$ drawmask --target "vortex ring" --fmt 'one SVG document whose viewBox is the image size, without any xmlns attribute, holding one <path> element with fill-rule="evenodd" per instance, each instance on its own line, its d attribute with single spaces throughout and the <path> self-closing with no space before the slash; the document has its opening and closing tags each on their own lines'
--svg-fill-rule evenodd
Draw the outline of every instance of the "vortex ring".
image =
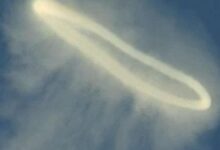
<svg viewBox="0 0 220 150">
<path fill-rule="evenodd" d="M 117 36 L 110 31 L 94 21 L 73 10 L 71 10 L 54 1 L 50 0 L 38 0 L 33 3 L 33 9 L 38 16 L 60 37 L 64 40 L 71 45 L 75 47 L 88 58 L 98 65 L 106 70 L 126 86 L 135 91 L 151 97 L 162 102 L 176 106 L 189 109 L 196 110 L 205 110 L 211 107 L 211 99 L 208 93 L 202 85 L 197 81 L 191 77 L 172 67 L 156 59 L 141 52 L 133 47 L 122 40 Z M 186 85 L 188 87 L 197 93 L 199 99 L 188 99 L 177 96 L 161 90 L 143 81 L 108 54 L 96 41 L 80 32 L 81 29 L 91 32 L 97 35 L 110 43 L 127 55 L 150 67 L 174 80 Z"/>
</svg>

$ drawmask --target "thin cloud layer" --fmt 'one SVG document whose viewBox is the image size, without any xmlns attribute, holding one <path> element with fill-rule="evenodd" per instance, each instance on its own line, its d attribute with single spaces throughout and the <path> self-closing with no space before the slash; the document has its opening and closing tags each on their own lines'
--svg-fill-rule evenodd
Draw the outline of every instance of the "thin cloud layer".
<svg viewBox="0 0 220 150">
<path fill-rule="evenodd" d="M 68 1 L 59 1 L 66 5 L 73 7 L 102 24 L 118 35 L 127 42 L 149 54 L 197 78 L 209 91 L 213 100 L 213 106 L 208 111 L 200 112 L 188 110 L 159 103 L 150 98 L 135 94 L 125 87 L 113 77 L 83 57 L 77 50 L 64 42 L 33 14 L 31 8 L 31 2 L 17 2 L 12 6 L 14 11 L 4 17 L 8 20 L 3 25 L 7 39 L 11 58 L 8 70 L 5 75 L 10 82 L 8 94 L 13 95 L 1 102 L 1 116 L 7 119 L 11 127 L 5 130 L 10 130 L 10 136 L 6 137 L 1 144 L 2 150 L 24 150 L 29 149 L 38 150 L 58 150 L 62 149 L 69 150 L 86 150 L 113 149 L 118 150 L 149 149 L 153 150 L 170 149 L 204 149 L 199 137 L 216 126 L 218 108 L 217 89 L 216 83 L 218 72 L 214 58 L 209 53 L 209 49 L 215 47 L 208 43 L 209 39 L 201 27 L 195 31 L 184 26 L 180 22 L 187 23 L 187 20 L 181 19 L 171 11 L 167 11 L 168 7 L 150 2 L 142 1 L 138 4 L 135 0 L 123 1 L 112 0 L 105 3 L 97 0 L 73 1 Z M 187 95 L 187 91 L 177 83 L 167 83 L 166 78 L 157 74 L 149 69 L 139 65 L 124 56 L 116 54 L 129 69 L 136 72 L 141 76 L 156 86 L 160 86 L 177 93 Z M 97 41 L 113 50 L 115 49 L 97 37 Z M 200 23 L 195 21 L 187 24 Z M 161 15 L 162 10 L 167 10 Z"/>
</svg>

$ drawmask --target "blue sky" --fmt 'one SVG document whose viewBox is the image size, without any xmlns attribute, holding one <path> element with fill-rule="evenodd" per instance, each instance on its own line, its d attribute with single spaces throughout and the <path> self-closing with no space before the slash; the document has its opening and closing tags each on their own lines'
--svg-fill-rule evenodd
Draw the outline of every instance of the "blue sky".
<svg viewBox="0 0 220 150">
<path fill-rule="evenodd" d="M 199 149 L 210 150 L 217 150 L 220 146 L 220 123 L 218 114 L 219 108 L 219 73 L 220 63 L 218 59 L 220 55 L 220 19 L 220 0 L 155 0 L 139 0 L 111 0 L 107 1 L 97 0 L 64 0 L 60 2 L 70 6 L 75 6 L 81 11 L 90 16 L 117 34 L 124 40 L 144 51 L 194 76 L 206 86 L 214 101 L 212 109 L 206 113 L 201 113 L 156 106 L 152 104 L 140 104 L 138 99 L 118 82 L 105 72 L 101 71 L 89 62 L 81 58 L 80 54 L 69 52 L 73 49 L 48 30 L 32 13 L 29 8 L 31 1 L 19 0 L 0 0 L 0 7 L 0 127 L 0 149 L 6 150 L 22 150 L 26 149 L 47 150 L 71 149 L 82 150 L 86 149 L 97 150 L 107 149 L 112 150 L 146 149 L 153 150 L 168 149 L 175 150 L 184 149 L 195 150 Z"/>
<path fill-rule="evenodd" d="M 219 47 L 220 49 L 220 30 L 219 28 L 220 24 L 220 20 L 218 19 L 220 15 L 220 1 L 217 0 L 203 1 L 194 0 L 190 1 L 178 0 L 180 1 L 166 1 L 170 4 L 178 11 L 178 13 L 185 15 L 186 14 L 188 15 L 187 11 L 189 11 L 196 15 L 201 21 L 208 33 L 211 38 L 212 42 L 216 44 L 216 49 L 209 50 L 218 58 L 219 58 L 220 54 Z M 207 145 L 211 145 L 211 149 L 218 149 L 220 146 L 220 142 L 219 144 L 220 138 L 220 125 L 218 125 L 215 129 L 206 134 L 202 137 L 203 142 L 209 144 Z"/>
<path fill-rule="evenodd" d="M 220 5 L 220 2 L 217 0 L 203 1 L 199 1 L 195 0 L 191 1 L 177 0 L 179 1 L 166 1 L 173 6 L 174 6 L 178 13 L 188 16 L 190 12 L 197 16 L 202 22 L 203 25 L 207 31 L 210 35 L 214 43 L 219 47 L 220 32 L 218 29 L 220 22 L 217 18 L 219 17 L 220 13 L 219 9 Z M 218 48 L 216 50 L 212 50 L 215 55 L 219 55 Z"/>
<path fill-rule="evenodd" d="M 218 59 L 220 55 L 220 30 L 219 28 L 220 24 L 220 20 L 218 19 L 220 15 L 220 1 L 216 0 L 211 0 L 207 1 L 203 0 L 202 1 L 198 0 L 167 0 L 163 2 L 168 4 L 166 5 L 172 5 L 176 12 L 187 18 L 191 14 L 195 15 L 201 20 L 202 24 L 208 33 L 213 43 L 215 44 L 216 48 L 214 49 L 210 49 L 211 53 Z M 218 125 L 215 129 L 209 132 L 202 137 L 203 142 L 209 145 L 211 145 L 211 149 L 218 149 L 220 146 L 220 142 L 219 144 L 220 138 L 220 125 Z"/>
</svg>

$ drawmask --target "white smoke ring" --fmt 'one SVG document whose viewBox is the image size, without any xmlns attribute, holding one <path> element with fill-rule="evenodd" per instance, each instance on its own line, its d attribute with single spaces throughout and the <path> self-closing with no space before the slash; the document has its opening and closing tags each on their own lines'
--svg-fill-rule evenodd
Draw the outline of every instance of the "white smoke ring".
<svg viewBox="0 0 220 150">
<path fill-rule="evenodd" d="M 211 107 L 211 99 L 208 93 L 202 85 L 198 81 L 176 69 L 158 60 L 141 52 L 123 41 L 118 37 L 108 30 L 99 24 L 88 18 L 78 13 L 63 6 L 58 3 L 51 0 L 38 0 L 33 3 L 34 10 L 41 18 L 45 23 L 57 33 L 60 37 L 71 45 L 77 47 L 80 51 L 82 53 L 97 64 L 102 67 L 128 87 L 136 91 L 156 99 L 162 102 L 177 106 L 194 110 L 205 110 Z M 184 84 L 196 92 L 200 99 L 192 99 L 189 101 L 188 99 L 176 96 L 161 90 L 145 82 L 128 70 L 121 64 L 112 57 L 105 51 L 103 47 L 98 44 L 92 39 L 81 33 L 79 29 L 87 30 L 101 37 L 116 47 L 124 53 L 144 64 L 151 67 L 161 73 L 167 76 L 172 79 Z"/>
</svg>

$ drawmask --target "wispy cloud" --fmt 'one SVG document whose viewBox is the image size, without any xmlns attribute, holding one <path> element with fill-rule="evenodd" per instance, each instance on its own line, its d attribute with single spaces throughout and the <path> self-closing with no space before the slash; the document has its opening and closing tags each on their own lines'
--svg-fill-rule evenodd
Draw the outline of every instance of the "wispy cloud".
<svg viewBox="0 0 220 150">
<path fill-rule="evenodd" d="M 8 120 L 11 125 L 13 132 L 7 139 L 3 140 L 3 150 L 51 150 L 70 149 L 83 150 L 116 149 L 114 150 L 145 149 L 159 150 L 164 149 L 203 149 L 202 144 L 199 140 L 199 136 L 216 126 L 218 106 L 217 91 L 218 87 L 216 83 L 219 72 L 212 57 L 208 52 L 213 46 L 208 43 L 209 39 L 202 27 L 195 31 L 193 26 L 190 30 L 179 22 L 193 25 L 193 23 L 200 24 L 198 20 L 194 21 L 181 19 L 174 15 L 174 11 L 169 11 L 167 6 L 160 4 L 155 4 L 149 1 L 142 1 L 138 2 L 134 0 L 124 1 L 114 0 L 106 2 L 97 0 L 73 1 L 63 1 L 63 4 L 72 7 L 93 18 L 139 49 L 197 78 L 209 91 L 213 99 L 213 105 L 210 110 L 202 112 L 193 111 L 155 102 L 150 98 L 134 94 L 116 79 L 86 59 L 75 49 L 64 42 L 35 16 L 31 9 L 31 2 L 18 2 L 12 6 L 14 10 L 11 15 L 7 16 L 7 22 L 4 26 L 12 59 L 6 76 L 10 81 L 11 96 L 10 100 L 2 102 L 0 113 Z M 138 73 L 143 77 L 156 85 L 160 85 L 167 89 L 181 94 L 183 89 L 179 88 L 179 84 L 168 84 L 164 77 L 158 75 L 144 67 L 131 62 L 126 65 Z M 122 62 L 127 63 L 127 58 L 123 58 Z"/>
</svg>

